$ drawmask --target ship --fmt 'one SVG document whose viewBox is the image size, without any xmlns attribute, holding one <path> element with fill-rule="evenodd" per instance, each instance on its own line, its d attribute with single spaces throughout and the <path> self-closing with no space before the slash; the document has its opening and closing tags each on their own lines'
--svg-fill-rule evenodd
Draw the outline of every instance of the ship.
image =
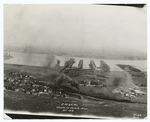
<svg viewBox="0 0 150 122">
<path fill-rule="evenodd" d="M 9 54 L 7 53 L 5 53 L 4 56 L 4 60 L 8 60 L 12 58 L 14 58 L 11 54 L 10 56 L 10 52 Z"/>
</svg>

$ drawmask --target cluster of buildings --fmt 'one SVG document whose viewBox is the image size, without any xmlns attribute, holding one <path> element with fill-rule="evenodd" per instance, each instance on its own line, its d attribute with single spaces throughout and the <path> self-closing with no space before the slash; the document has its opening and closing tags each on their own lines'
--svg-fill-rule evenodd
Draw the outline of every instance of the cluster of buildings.
<svg viewBox="0 0 150 122">
<path fill-rule="evenodd" d="M 41 94 L 47 94 L 52 92 L 52 91 L 48 86 L 44 85 L 44 81 L 37 81 L 37 79 L 31 75 L 24 74 L 13 72 L 10 73 L 6 75 L 5 73 L 4 76 L 4 88 L 7 90 L 17 91 L 21 91 L 28 94 L 38 95 Z"/>
</svg>

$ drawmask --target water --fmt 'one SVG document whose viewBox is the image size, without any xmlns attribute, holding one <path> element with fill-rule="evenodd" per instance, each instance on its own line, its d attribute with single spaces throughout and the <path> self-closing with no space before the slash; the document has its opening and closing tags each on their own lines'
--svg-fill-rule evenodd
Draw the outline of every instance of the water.
<svg viewBox="0 0 150 122">
<path fill-rule="evenodd" d="M 14 58 L 7 60 L 4 61 L 4 63 L 9 64 L 18 64 L 22 65 L 37 66 L 48 66 L 49 63 L 51 63 L 51 66 L 55 66 L 55 65 L 57 61 L 56 59 L 60 60 L 60 66 L 64 66 L 65 61 L 71 58 L 75 58 L 76 61 L 74 65 L 72 66 L 77 67 L 80 60 L 83 60 L 83 67 L 84 69 L 88 69 L 89 67 L 90 60 L 94 60 L 95 63 L 97 67 L 100 67 L 100 60 L 104 60 L 111 68 L 112 71 L 123 71 L 115 64 L 122 64 L 131 65 L 143 71 L 147 71 L 147 60 L 114 60 L 98 59 L 92 59 L 80 57 L 75 57 L 59 56 L 55 56 L 55 58 L 50 55 L 46 54 L 42 54 L 28 53 L 11 52 L 10 54 L 14 57 Z"/>
<path fill-rule="evenodd" d="M 75 58 L 76 61 L 74 65 L 73 66 L 77 67 L 80 60 L 83 60 L 83 68 L 88 69 L 89 67 L 90 60 L 94 60 L 95 63 L 97 67 L 100 67 L 100 60 L 102 60 L 108 64 L 111 68 L 111 71 L 121 71 L 123 70 L 119 68 L 116 64 L 123 64 L 130 65 L 134 66 L 134 67 L 139 69 L 143 71 L 147 71 L 147 61 L 145 60 L 115 60 L 99 59 L 94 59 L 94 58 L 92 59 L 80 57 L 71 57 L 72 58 Z M 66 60 L 70 59 L 71 58 L 70 57 L 68 57 L 57 56 L 55 57 L 61 61 L 60 65 L 63 66 Z"/>
</svg>

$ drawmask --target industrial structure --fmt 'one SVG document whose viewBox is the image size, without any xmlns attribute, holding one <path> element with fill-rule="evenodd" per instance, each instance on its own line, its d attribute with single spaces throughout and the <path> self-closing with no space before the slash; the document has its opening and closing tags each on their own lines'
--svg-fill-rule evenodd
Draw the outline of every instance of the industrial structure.
<svg viewBox="0 0 150 122">
<path fill-rule="evenodd" d="M 103 61 L 100 61 L 100 67 L 96 67 L 96 65 L 94 61 L 92 60 L 90 60 L 89 67 L 88 69 L 83 69 L 83 62 L 84 64 L 83 60 L 80 60 L 78 64 L 78 67 L 73 67 L 74 62 L 75 64 L 75 59 L 72 58 L 70 59 L 67 61 L 66 61 L 64 66 L 60 69 L 59 73 L 63 73 L 69 76 L 75 76 L 90 75 L 102 75 L 103 77 L 104 73 L 104 72 L 108 72 L 110 71 L 110 67 Z M 60 61 L 57 61 L 56 67 L 57 65 L 57 68 L 60 63 Z M 59 62 L 59 64 L 57 63 Z"/>
</svg>

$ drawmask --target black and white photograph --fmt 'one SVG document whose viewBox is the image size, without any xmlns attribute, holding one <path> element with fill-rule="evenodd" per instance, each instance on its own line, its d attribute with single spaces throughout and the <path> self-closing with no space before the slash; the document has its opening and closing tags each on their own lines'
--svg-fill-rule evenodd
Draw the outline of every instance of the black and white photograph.
<svg viewBox="0 0 150 122">
<path fill-rule="evenodd" d="M 94 4 L 89 4 L 4 4 L 3 7 L 3 74 L 4 114 L 4 118 L 8 119 L 31 119 L 32 114 L 37 119 L 45 119 L 37 116 L 44 116 L 50 119 L 74 118 L 83 119 L 139 119 L 143 119 L 147 118 L 147 4 L 111 4 L 99 4 L 101 3 Z M 20 117 L 16 118 L 18 114 Z"/>
</svg>

